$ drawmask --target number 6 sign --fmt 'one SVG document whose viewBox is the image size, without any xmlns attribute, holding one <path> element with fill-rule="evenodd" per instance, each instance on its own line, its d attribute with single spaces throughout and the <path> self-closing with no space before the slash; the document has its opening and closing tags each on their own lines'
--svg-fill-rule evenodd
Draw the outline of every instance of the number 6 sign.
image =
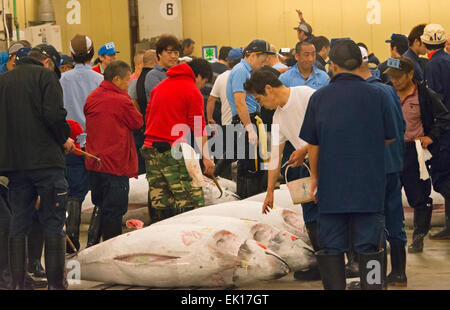
<svg viewBox="0 0 450 310">
<path fill-rule="evenodd" d="M 161 2 L 160 9 L 161 14 L 165 19 L 169 20 L 173 20 L 177 18 L 179 14 L 179 10 L 177 1 L 175 0 L 164 0 Z"/>
</svg>

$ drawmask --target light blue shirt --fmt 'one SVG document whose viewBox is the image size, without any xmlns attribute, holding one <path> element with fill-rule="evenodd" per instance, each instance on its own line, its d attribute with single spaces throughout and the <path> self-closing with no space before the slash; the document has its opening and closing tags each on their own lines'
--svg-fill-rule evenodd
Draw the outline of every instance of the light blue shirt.
<svg viewBox="0 0 450 310">
<path fill-rule="evenodd" d="M 252 69 L 248 62 L 242 59 L 240 63 L 235 66 L 232 70 L 228 79 L 226 92 L 228 101 L 229 102 L 233 117 L 238 115 L 235 102 L 234 93 L 239 92 L 245 93 L 244 84 L 251 76 Z M 246 94 L 246 103 L 250 114 L 260 112 L 261 108 L 259 104 L 253 95 Z"/>
<path fill-rule="evenodd" d="M 169 70 L 157 64 L 154 67 L 146 76 L 144 84 L 146 95 L 147 102 L 149 102 L 151 95 L 152 90 L 161 82 L 167 78 L 166 72 Z"/>
<path fill-rule="evenodd" d="M 280 74 L 279 80 L 288 88 L 300 86 L 308 86 L 316 90 L 328 85 L 330 81 L 327 73 L 313 66 L 313 71 L 306 81 L 300 72 L 297 64 L 290 69 L 281 75 Z"/>
<path fill-rule="evenodd" d="M 101 84 L 104 79 L 103 75 L 93 71 L 91 65 L 80 64 L 76 64 L 75 68 L 62 74 L 60 81 L 63 91 L 64 107 L 67 111 L 67 120 L 72 120 L 78 122 L 82 127 L 84 131 L 86 120 L 84 113 L 84 107 L 87 97 Z"/>
</svg>

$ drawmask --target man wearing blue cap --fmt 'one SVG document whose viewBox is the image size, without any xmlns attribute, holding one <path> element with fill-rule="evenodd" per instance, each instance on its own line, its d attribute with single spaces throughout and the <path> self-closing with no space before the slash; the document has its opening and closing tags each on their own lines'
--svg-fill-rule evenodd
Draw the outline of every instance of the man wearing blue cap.
<svg viewBox="0 0 450 310">
<path fill-rule="evenodd" d="M 270 46 L 265 40 L 253 40 L 246 48 L 243 53 L 243 58 L 239 64 L 234 67 L 230 74 L 227 85 L 227 96 L 233 116 L 232 123 L 236 125 L 243 124 L 246 130 L 244 139 L 245 147 L 245 157 L 238 160 L 237 185 L 237 194 L 243 199 L 260 193 L 265 191 L 267 179 L 265 175 L 265 171 L 261 170 L 260 162 L 250 158 L 251 151 L 255 149 L 258 144 L 258 135 L 253 124 L 256 124 L 256 117 L 260 115 L 261 107 L 255 98 L 251 94 L 247 94 L 244 89 L 244 84 L 254 71 L 261 69 L 266 63 L 269 55 L 274 53 L 270 51 Z"/>
<path fill-rule="evenodd" d="M 21 41 L 13 42 L 10 46 L 7 52 L 6 61 L 4 61 L 4 63 L 0 68 L 0 74 L 3 74 L 14 69 L 16 64 L 15 63 L 15 57 L 18 51 L 23 48 L 27 47 L 27 48 L 31 47 L 30 43 L 27 41 L 23 40 Z"/>
<path fill-rule="evenodd" d="M 98 55 L 100 59 L 100 63 L 91 69 L 101 74 L 103 74 L 106 68 L 110 63 L 115 61 L 116 59 L 116 54 L 120 52 L 115 49 L 115 45 L 114 42 L 109 42 L 104 45 L 99 49 L 98 54 Z"/>
</svg>

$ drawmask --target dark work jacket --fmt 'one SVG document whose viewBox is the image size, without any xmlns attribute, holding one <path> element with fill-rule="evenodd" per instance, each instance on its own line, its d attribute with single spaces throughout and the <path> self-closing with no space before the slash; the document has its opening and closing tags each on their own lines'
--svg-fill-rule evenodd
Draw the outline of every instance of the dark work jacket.
<svg viewBox="0 0 450 310">
<path fill-rule="evenodd" d="M 71 132 L 70 127 L 66 121 L 67 113 L 63 105 L 63 94 L 62 89 L 55 73 L 43 67 L 42 63 L 30 58 L 26 58 L 12 71 L 0 76 L 0 172 L 21 171 L 50 168 L 65 168 L 65 157 L 62 146 L 67 140 Z"/>
<path fill-rule="evenodd" d="M 145 89 L 145 82 L 147 74 L 153 69 L 151 68 L 144 67 L 140 75 L 136 84 L 137 99 L 141 114 L 143 115 L 144 125 L 142 128 L 133 131 L 133 133 L 135 140 L 136 147 L 139 149 L 143 146 L 145 138 L 144 132 L 145 130 L 145 115 L 147 108 L 147 95 Z"/>
<path fill-rule="evenodd" d="M 145 89 L 145 82 L 147 74 L 154 68 L 150 68 L 144 67 L 140 75 L 136 84 L 137 100 L 140 108 L 140 112 L 141 112 L 145 121 L 145 112 L 147 108 L 148 101 L 147 100 L 147 95 Z"/>
<path fill-rule="evenodd" d="M 323 71 L 327 72 L 325 67 L 327 63 L 318 53 L 316 56 L 316 59 L 315 66 L 319 69 Z"/>
<path fill-rule="evenodd" d="M 416 82 L 418 86 L 419 104 L 420 105 L 421 117 L 425 135 L 431 138 L 434 142 L 429 147 L 430 152 L 435 155 L 439 152 L 441 140 L 441 137 L 450 130 L 450 113 L 442 102 L 438 94 L 424 84 Z"/>
<path fill-rule="evenodd" d="M 423 84 L 419 84 L 419 101 L 421 112 L 421 116 L 425 134 L 431 138 L 434 142 L 428 148 L 433 156 L 431 160 L 431 178 L 433 183 L 433 187 L 438 193 L 445 189 L 445 184 L 450 181 L 450 113 L 442 102 L 438 94 Z"/>
</svg>

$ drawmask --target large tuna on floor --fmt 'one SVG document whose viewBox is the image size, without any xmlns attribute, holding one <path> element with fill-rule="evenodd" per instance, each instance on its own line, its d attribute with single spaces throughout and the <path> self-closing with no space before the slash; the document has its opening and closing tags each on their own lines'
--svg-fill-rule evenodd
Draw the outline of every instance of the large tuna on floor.
<svg viewBox="0 0 450 310">
<path fill-rule="evenodd" d="M 262 203 L 253 201 L 234 201 L 205 207 L 197 209 L 178 215 L 174 218 L 190 216 L 207 215 L 222 216 L 255 221 L 271 225 L 283 231 L 287 231 L 309 244 L 309 238 L 307 234 L 302 215 L 289 209 L 275 207 L 269 214 L 262 214 Z"/>
<path fill-rule="evenodd" d="M 275 227 L 270 225 L 251 220 L 220 216 L 201 216 L 190 216 L 170 218 L 155 224 L 152 226 L 163 225 L 182 225 L 186 224 L 203 225 L 211 226 L 217 229 L 223 229 L 231 232 L 237 235 L 243 239 L 252 239 L 256 241 L 260 244 L 279 255 L 289 266 L 292 271 L 302 270 L 310 267 L 316 263 L 313 249 L 302 240 L 287 231 L 282 231 Z"/>
<path fill-rule="evenodd" d="M 289 271 L 288 265 L 276 254 L 260 245 L 255 240 L 245 240 L 229 231 L 208 226 L 185 224 L 178 225 L 154 225 L 147 228 L 122 235 L 81 251 L 76 258 L 81 266 L 81 279 L 85 280 L 127 285 L 164 288 L 187 287 L 223 287 L 238 286 L 256 281 L 276 279 L 285 276 Z"/>
</svg>

